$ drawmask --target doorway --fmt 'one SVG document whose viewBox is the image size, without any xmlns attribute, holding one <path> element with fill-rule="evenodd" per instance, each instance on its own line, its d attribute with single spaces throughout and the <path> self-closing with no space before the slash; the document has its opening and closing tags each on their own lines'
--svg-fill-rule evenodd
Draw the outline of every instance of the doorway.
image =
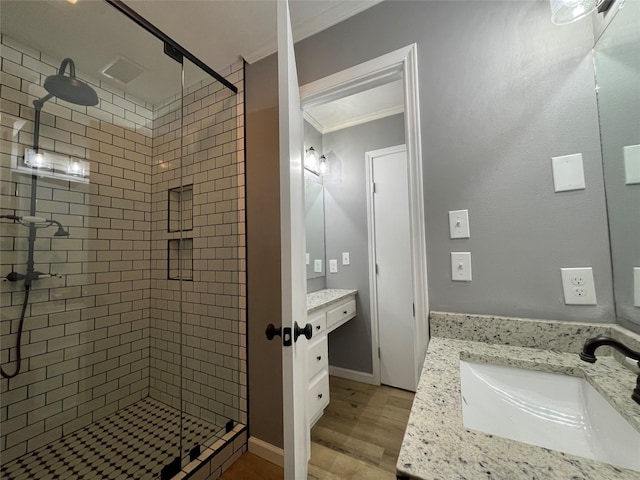
<svg viewBox="0 0 640 480">
<path fill-rule="evenodd" d="M 411 342 L 410 348 L 400 349 L 409 355 L 408 379 L 401 388 L 415 389 L 424 358 L 428 341 L 428 303 L 423 204 L 421 152 L 417 83 L 416 45 L 412 45 L 300 87 L 301 105 L 305 112 L 341 99 L 363 93 L 369 90 L 394 83 L 400 83 L 402 88 L 401 100 L 404 123 L 404 139 L 406 146 L 406 184 L 408 208 L 407 212 L 408 232 L 407 245 L 403 248 L 412 266 L 409 273 L 407 286 L 409 290 L 411 315 L 407 327 L 411 333 L 405 336 L 405 341 Z M 374 384 L 381 384 L 381 367 L 379 355 L 380 344 L 377 323 L 370 317 L 366 326 L 366 340 L 370 346 L 370 373 L 331 367 L 330 371 L 351 379 Z M 358 343 L 364 341 L 364 337 L 357 337 Z M 367 298 L 367 308 L 370 303 Z"/>
</svg>

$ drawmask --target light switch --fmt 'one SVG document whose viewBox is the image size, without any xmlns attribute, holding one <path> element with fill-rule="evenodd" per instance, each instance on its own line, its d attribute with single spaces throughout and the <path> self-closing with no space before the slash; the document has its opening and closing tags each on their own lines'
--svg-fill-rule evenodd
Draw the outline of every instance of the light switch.
<svg viewBox="0 0 640 480">
<path fill-rule="evenodd" d="M 634 280 L 634 306 L 636 307 L 640 307 L 640 267 L 634 267 L 634 276 L 633 274 Z"/>
<path fill-rule="evenodd" d="M 451 263 L 452 281 L 472 281 L 471 262 L 471 256 L 470 252 L 451 252 Z"/>
<path fill-rule="evenodd" d="M 337 259 L 330 259 L 329 261 L 330 273 L 337 273 L 338 270 L 337 265 Z"/>
<path fill-rule="evenodd" d="M 630 145 L 623 148 L 625 175 L 625 184 L 640 184 L 640 145 Z"/>
<path fill-rule="evenodd" d="M 342 265 L 350 265 L 350 256 L 349 252 L 343 252 L 342 255 Z"/>
<path fill-rule="evenodd" d="M 315 259 L 314 262 L 314 272 L 317 273 L 322 273 L 322 260 L 320 259 Z"/>
<path fill-rule="evenodd" d="M 310 265 L 310 254 L 308 253 L 306 253 L 306 265 Z"/>
<path fill-rule="evenodd" d="M 575 154 L 557 157 L 552 157 L 552 165 L 554 185 L 555 192 L 570 191 L 574 190 L 585 189 L 585 184 L 583 164 L 582 153 Z"/>
<path fill-rule="evenodd" d="M 468 210 L 459 210 L 455 211 L 449 211 L 450 239 L 461 238 L 470 238 L 469 222 L 468 215 Z"/>
</svg>

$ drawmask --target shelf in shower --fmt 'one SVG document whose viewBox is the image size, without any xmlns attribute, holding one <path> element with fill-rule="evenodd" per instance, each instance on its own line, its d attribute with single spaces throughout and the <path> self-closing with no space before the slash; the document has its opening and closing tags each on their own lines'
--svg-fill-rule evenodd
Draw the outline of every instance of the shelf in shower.
<svg viewBox="0 0 640 480">
<path fill-rule="evenodd" d="M 168 190 L 168 232 L 190 231 L 193 230 L 193 184 L 172 188 Z"/>
</svg>

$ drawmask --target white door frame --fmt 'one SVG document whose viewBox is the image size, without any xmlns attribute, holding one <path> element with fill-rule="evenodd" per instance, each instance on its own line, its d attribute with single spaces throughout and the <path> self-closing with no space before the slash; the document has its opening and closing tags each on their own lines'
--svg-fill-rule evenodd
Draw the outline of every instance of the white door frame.
<svg viewBox="0 0 640 480">
<path fill-rule="evenodd" d="M 303 109 L 322 104 L 378 86 L 402 78 L 404 94 L 404 119 L 409 181 L 409 208 L 411 235 L 411 255 L 413 266 L 413 282 L 415 305 L 415 324 L 414 347 L 416 385 L 421 371 L 429 339 L 428 317 L 429 313 L 427 273 L 422 161 L 418 84 L 417 44 L 412 44 L 374 59 L 310 83 L 300 87 L 301 104 Z M 378 356 L 378 340 L 377 323 L 372 322 L 372 346 L 373 382 L 380 384 L 380 364 Z"/>
</svg>

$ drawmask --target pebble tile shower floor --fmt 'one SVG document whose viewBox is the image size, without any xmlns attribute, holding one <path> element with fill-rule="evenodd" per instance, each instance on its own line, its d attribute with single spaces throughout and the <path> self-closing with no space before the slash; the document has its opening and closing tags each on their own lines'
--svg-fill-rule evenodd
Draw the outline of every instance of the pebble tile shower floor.
<svg viewBox="0 0 640 480">
<path fill-rule="evenodd" d="M 160 478 L 160 472 L 164 465 L 175 457 L 179 446 L 179 411 L 151 398 L 146 398 L 90 425 L 1 466 L 0 470 L 2 480 L 58 479 L 62 480 L 83 479 L 130 479 L 143 480 Z M 224 426 L 218 427 L 185 413 L 183 431 L 185 439 L 182 456 L 186 455 L 196 444 L 211 443 L 225 433 Z"/>
</svg>

